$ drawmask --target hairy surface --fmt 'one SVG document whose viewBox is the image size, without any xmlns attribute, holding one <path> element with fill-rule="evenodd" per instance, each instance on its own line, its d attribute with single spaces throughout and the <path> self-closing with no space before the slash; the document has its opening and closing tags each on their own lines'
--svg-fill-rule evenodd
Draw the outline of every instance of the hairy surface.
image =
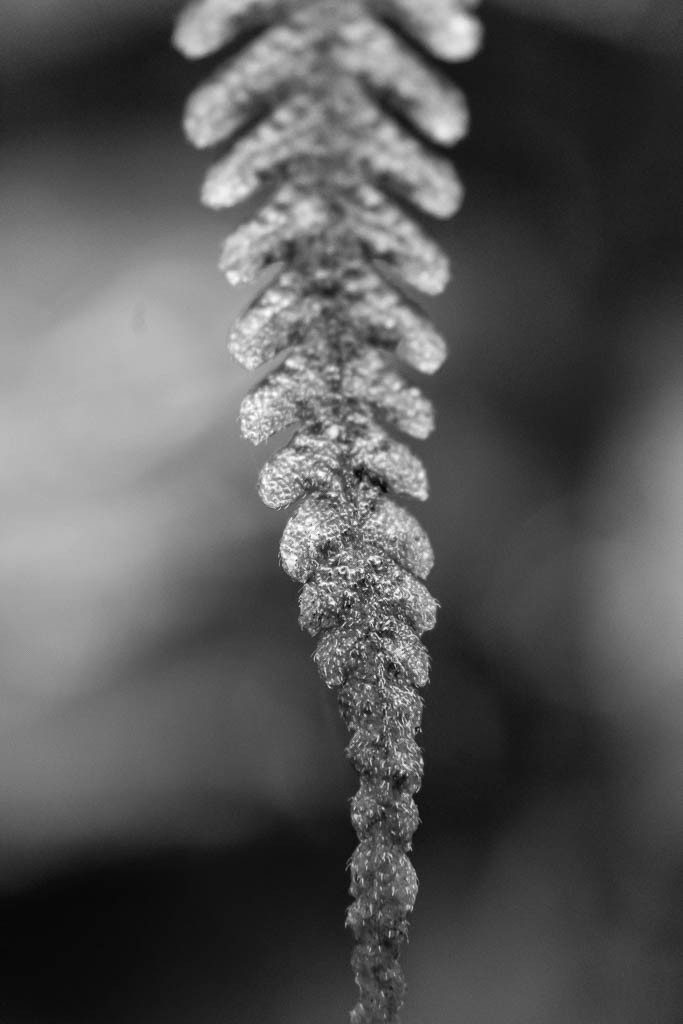
<svg viewBox="0 0 683 1024">
<path fill-rule="evenodd" d="M 351 1024 L 389 1024 L 397 1021 L 405 986 L 399 958 L 417 891 L 417 878 L 408 856 L 419 819 L 414 798 L 422 780 L 422 757 L 417 741 L 429 660 L 419 635 L 435 625 L 436 604 L 423 583 L 434 561 L 430 544 L 420 525 L 394 498 L 427 498 L 427 479 L 422 463 L 389 429 L 423 440 L 434 427 L 430 401 L 398 372 L 397 359 L 426 374 L 437 370 L 445 357 L 445 343 L 419 309 L 391 282 L 395 278 L 429 295 L 441 292 L 448 280 L 448 257 L 384 190 L 430 216 L 450 217 L 460 205 L 462 189 L 450 162 L 430 147 L 455 144 L 468 130 L 463 95 L 403 38 L 410 37 L 440 60 L 461 60 L 478 49 L 481 30 L 464 0 L 198 0 L 180 16 L 174 43 L 189 58 L 205 58 L 229 44 L 244 42 L 242 49 L 189 98 L 185 120 L 186 135 L 199 148 L 229 141 L 230 151 L 209 170 L 201 196 L 212 209 L 231 207 L 268 188 L 270 194 L 260 212 L 226 240 L 219 264 L 231 283 L 251 282 L 276 263 L 280 272 L 239 320 L 230 337 L 229 351 L 250 370 L 281 356 L 281 362 L 244 400 L 241 410 L 242 435 L 257 445 L 285 428 L 295 428 L 291 441 L 265 465 L 258 484 L 263 502 L 276 509 L 299 503 L 283 534 L 280 552 L 284 569 L 301 584 L 300 624 L 319 638 L 315 658 L 323 681 L 335 692 L 351 737 L 347 752 L 361 779 L 350 813 L 360 842 L 350 861 L 352 898 L 346 921 L 356 937 L 352 961 L 360 993 Z"/>
</svg>

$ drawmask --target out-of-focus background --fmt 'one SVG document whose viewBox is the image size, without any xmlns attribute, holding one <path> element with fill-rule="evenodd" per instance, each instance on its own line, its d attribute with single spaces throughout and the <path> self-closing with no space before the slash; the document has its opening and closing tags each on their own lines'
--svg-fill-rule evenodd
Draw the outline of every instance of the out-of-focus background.
<svg viewBox="0 0 683 1024">
<path fill-rule="evenodd" d="M 210 216 L 195 201 L 207 158 L 186 148 L 178 126 L 183 98 L 205 70 L 184 64 L 168 47 L 172 0 L 3 0 L 0 42 L 0 638 L 0 1024 L 313 1024 L 342 1021 L 354 998 L 343 919 L 352 833 L 346 815 L 355 780 L 343 757 L 345 734 L 311 661 L 312 642 L 296 626 L 296 589 L 278 568 L 275 551 L 286 518 L 259 505 L 254 482 L 265 455 L 238 439 L 237 406 L 253 380 L 225 355 L 226 330 L 250 294 L 229 289 L 214 269 L 220 240 L 243 214 Z M 431 309 L 452 344 L 449 363 L 427 387 L 440 412 L 438 434 L 424 446 L 433 499 L 418 511 L 438 550 L 431 588 L 442 603 L 423 737 L 427 767 L 415 857 L 422 884 L 408 956 L 407 1024 L 672 1024 L 683 1020 L 683 415 L 680 20 L 677 0 L 507 0 L 484 8 L 488 44 L 478 60 L 453 72 L 470 97 L 474 130 L 454 155 L 469 190 L 462 214 L 436 231 L 453 256 L 453 285 Z"/>
</svg>

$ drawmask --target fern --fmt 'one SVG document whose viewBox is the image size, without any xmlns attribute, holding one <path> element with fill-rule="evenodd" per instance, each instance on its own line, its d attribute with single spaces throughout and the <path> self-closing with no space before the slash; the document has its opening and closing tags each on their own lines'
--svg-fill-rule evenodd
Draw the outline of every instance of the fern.
<svg viewBox="0 0 683 1024">
<path fill-rule="evenodd" d="M 258 445 L 285 428 L 294 427 L 293 439 L 265 465 L 258 484 L 262 500 L 276 510 L 300 502 L 284 531 L 280 551 L 283 568 L 301 585 L 300 624 L 319 639 L 315 657 L 322 679 L 337 695 L 343 718 L 351 733 L 348 755 L 361 777 L 350 814 L 360 842 L 350 861 L 352 898 L 346 919 L 356 938 L 352 961 L 360 994 L 351 1024 L 397 1022 L 405 986 L 399 960 L 418 883 L 408 855 L 419 818 L 414 798 L 421 782 L 423 763 L 417 741 L 429 660 L 419 635 L 435 626 L 436 605 L 423 582 L 432 567 L 432 549 L 422 527 L 394 498 L 427 498 L 427 480 L 421 461 L 388 431 L 389 426 L 421 440 L 434 428 L 432 403 L 396 370 L 394 355 L 418 371 L 433 374 L 445 358 L 445 343 L 421 311 L 392 283 L 395 277 L 429 295 L 442 291 L 449 275 L 447 256 L 382 188 L 427 214 L 449 218 L 461 202 L 461 187 L 450 162 L 405 127 L 437 145 L 455 144 L 467 131 L 467 110 L 461 93 L 402 40 L 409 36 L 437 58 L 456 61 L 474 54 L 481 34 L 468 0 L 198 0 L 181 14 L 174 37 L 177 48 L 190 58 L 202 58 L 236 42 L 244 47 L 189 98 L 184 122 L 188 138 L 199 148 L 230 140 L 232 148 L 208 171 L 202 201 L 213 209 L 231 207 L 270 186 L 271 194 L 260 211 L 226 240 L 219 263 L 231 284 L 250 282 L 275 264 L 280 270 L 234 327 L 228 349 L 246 368 L 255 369 L 283 354 L 284 360 L 245 399 L 240 410 L 242 435 Z"/>
</svg>

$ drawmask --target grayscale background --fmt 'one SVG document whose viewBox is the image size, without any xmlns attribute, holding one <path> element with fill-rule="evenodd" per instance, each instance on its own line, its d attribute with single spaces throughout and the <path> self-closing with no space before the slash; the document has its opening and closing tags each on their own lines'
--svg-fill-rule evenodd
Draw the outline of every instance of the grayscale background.
<svg viewBox="0 0 683 1024">
<path fill-rule="evenodd" d="M 237 405 L 254 380 L 225 353 L 226 331 L 250 293 L 229 288 L 214 269 L 220 241 L 244 214 L 210 215 L 196 201 L 207 158 L 185 146 L 179 125 L 183 99 L 205 69 L 184 63 L 167 45 L 175 4 L 167 0 L 2 0 L 0 54 L 0 1024 L 332 1024 L 344 1021 L 354 998 L 343 919 L 352 831 L 346 817 L 355 779 L 344 758 L 345 734 L 311 661 L 312 643 L 296 626 L 296 588 L 277 566 L 277 544 L 286 518 L 259 505 L 254 482 L 266 454 L 239 439 Z M 432 500 L 418 511 L 438 551 L 431 588 L 442 604 L 423 734 L 427 766 L 414 859 L 422 882 L 408 954 L 408 1024 L 679 1024 L 683 1015 L 683 414 L 680 25 L 676 0 L 502 0 L 484 7 L 488 41 L 480 58 L 452 72 L 471 100 L 473 131 L 453 155 L 468 188 L 465 208 L 453 222 L 433 229 L 453 255 L 453 286 L 430 308 L 451 342 L 451 359 L 427 388 L 439 411 L 438 433 L 422 448 L 432 482 Z"/>
</svg>

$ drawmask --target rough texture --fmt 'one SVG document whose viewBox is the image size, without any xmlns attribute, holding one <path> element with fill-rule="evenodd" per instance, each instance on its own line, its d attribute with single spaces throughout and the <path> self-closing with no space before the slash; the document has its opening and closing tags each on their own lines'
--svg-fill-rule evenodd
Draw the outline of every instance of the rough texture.
<svg viewBox="0 0 683 1024">
<path fill-rule="evenodd" d="M 263 502 L 276 509 L 300 502 L 284 531 L 280 551 L 283 567 L 301 585 L 300 626 L 319 637 L 315 659 L 324 682 L 335 692 L 351 737 L 347 752 L 361 779 L 350 813 L 360 842 L 350 861 L 352 898 L 346 921 L 356 937 L 352 961 L 360 994 L 351 1024 L 390 1024 L 397 1021 L 405 987 L 399 959 L 418 883 L 408 855 L 419 818 L 414 799 L 424 768 L 417 740 L 429 664 L 420 635 L 435 625 L 436 604 L 423 583 L 434 561 L 429 541 L 416 520 L 393 500 L 396 495 L 425 500 L 428 480 L 420 460 L 386 430 L 392 427 L 421 440 L 434 428 L 431 402 L 399 373 L 395 358 L 424 373 L 437 371 L 445 356 L 445 343 L 421 312 L 385 276 L 387 272 L 426 294 L 437 294 L 448 282 L 448 260 L 442 251 L 383 189 L 430 215 L 449 218 L 459 206 L 462 189 L 450 162 L 409 130 L 435 144 L 452 145 L 466 133 L 468 117 L 463 96 L 392 29 L 392 24 L 438 59 L 461 60 L 477 51 L 481 30 L 465 0 L 198 0 L 180 16 L 174 43 L 188 58 L 204 57 L 248 38 L 240 53 L 214 73 L 189 99 L 184 123 L 188 137 L 199 148 L 229 141 L 230 149 L 208 172 L 201 197 L 212 208 L 230 207 L 266 189 L 268 195 L 258 215 L 227 238 L 219 264 L 231 283 L 251 282 L 274 263 L 283 265 L 278 275 L 238 321 L 229 340 L 230 353 L 251 370 L 281 355 L 285 359 L 244 400 L 241 410 L 242 435 L 258 445 L 285 428 L 294 428 L 293 439 L 264 466 L 258 485 Z"/>
</svg>

